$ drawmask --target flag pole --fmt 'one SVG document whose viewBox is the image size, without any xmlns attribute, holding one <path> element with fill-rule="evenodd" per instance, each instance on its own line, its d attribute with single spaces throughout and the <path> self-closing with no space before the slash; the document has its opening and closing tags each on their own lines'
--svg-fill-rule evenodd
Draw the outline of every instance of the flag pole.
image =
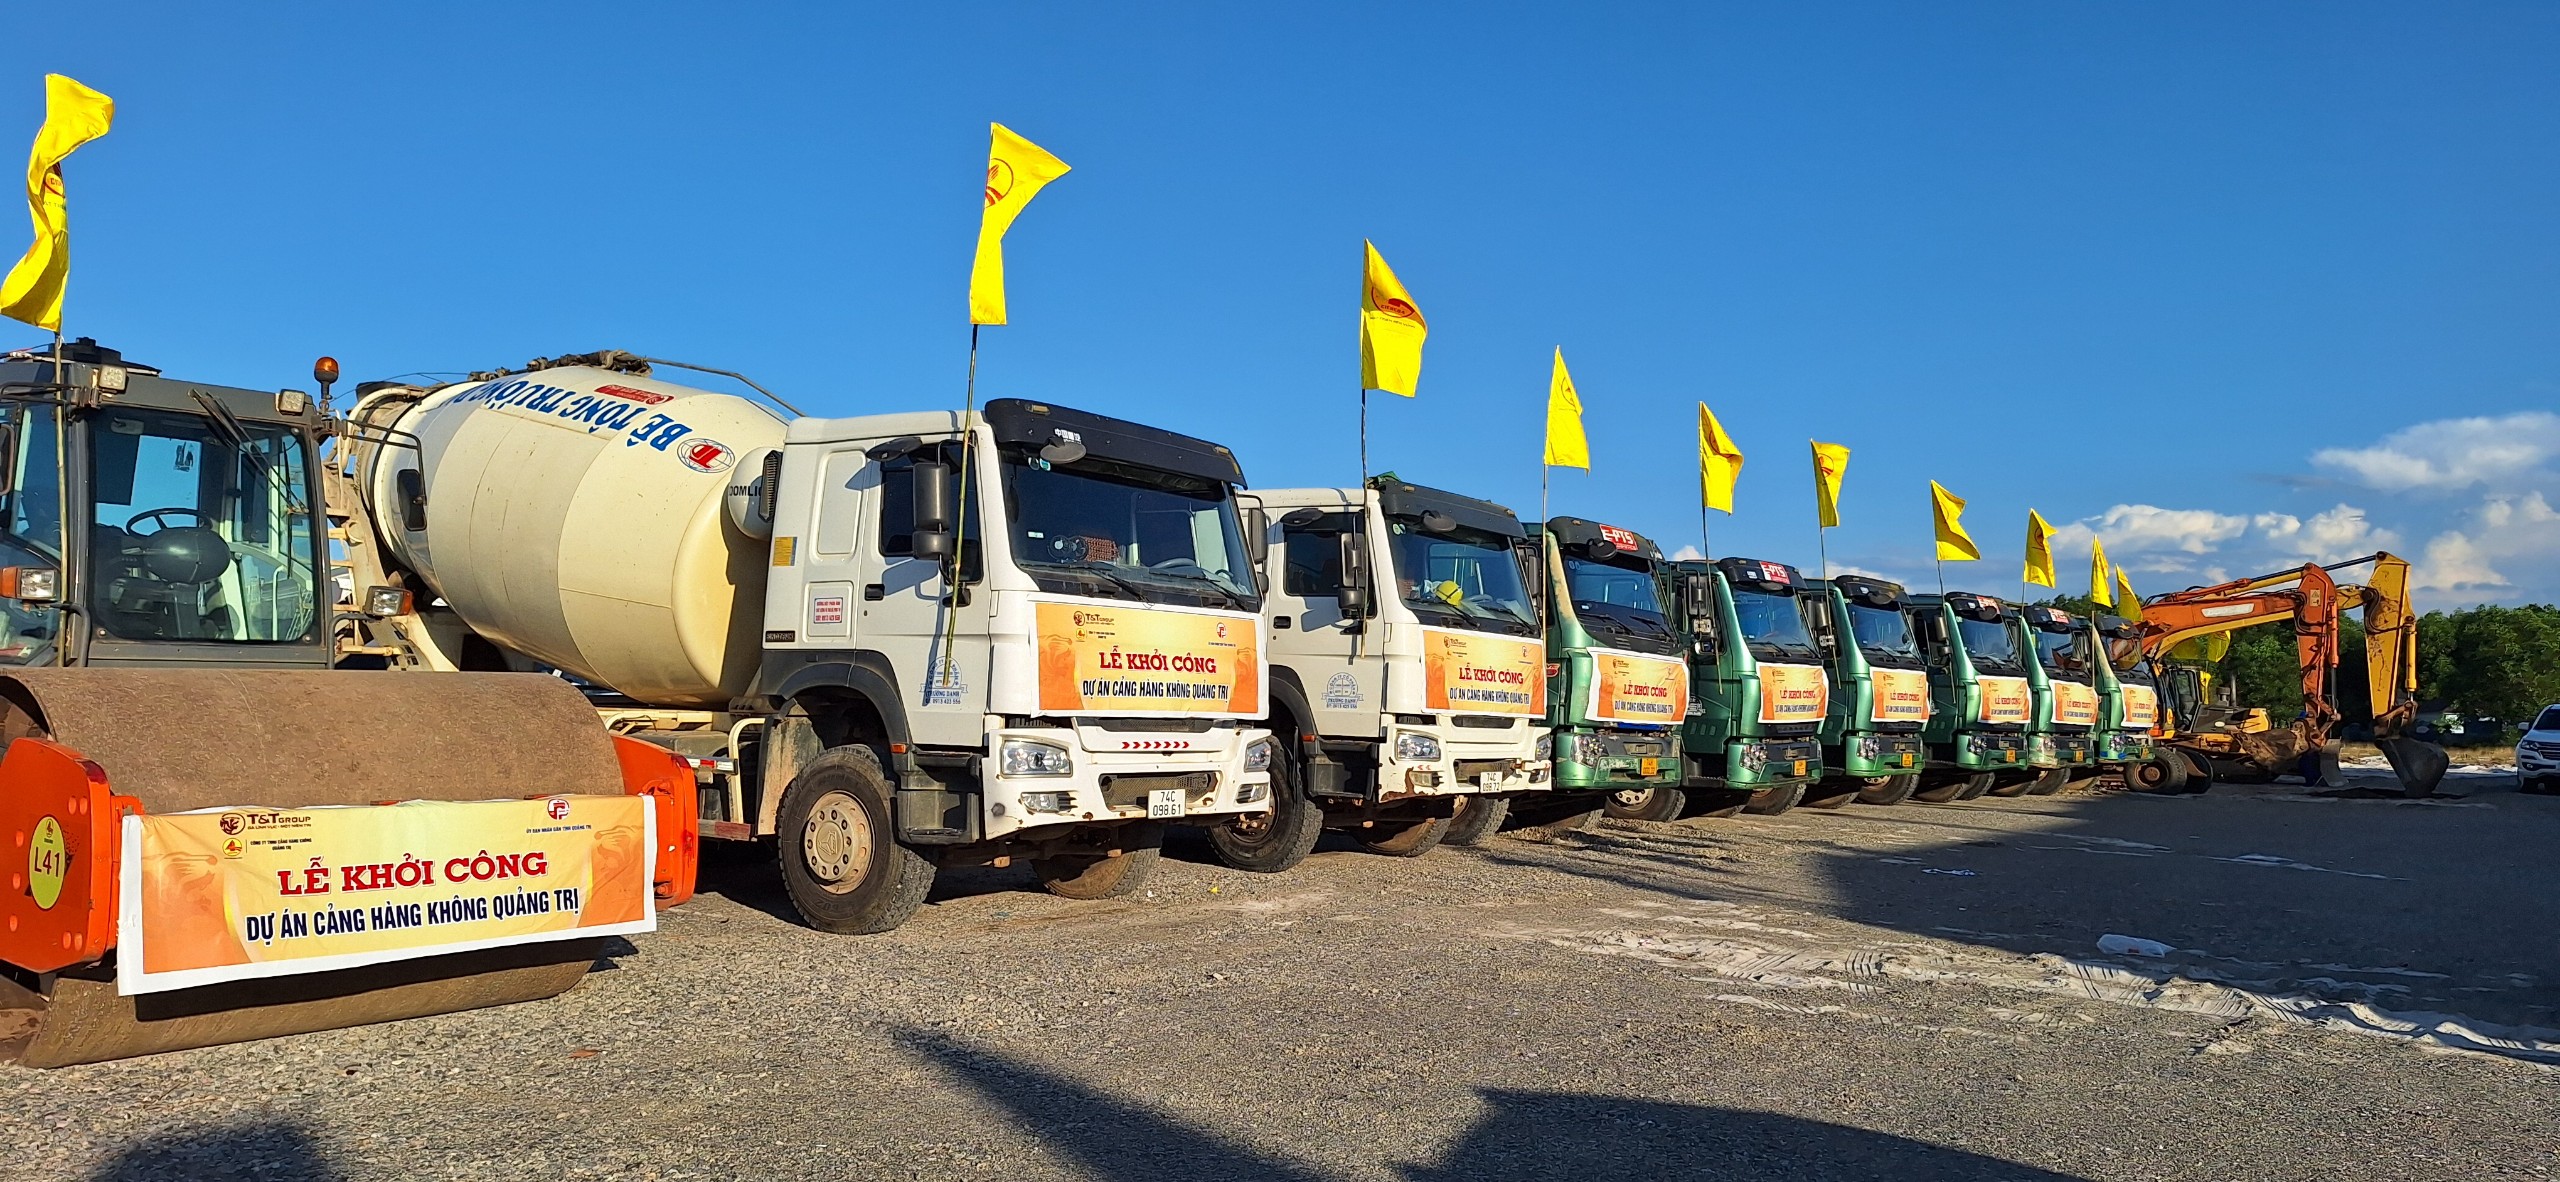
<svg viewBox="0 0 2560 1182">
<path fill-rule="evenodd" d="M 1827 556 L 1827 528 L 1817 525 L 1817 542 L 1823 578 L 1826 582 L 1830 579 Z"/>
<path fill-rule="evenodd" d="M 1936 560 L 1937 579 L 1939 591 L 1942 596 L 1946 593 L 1944 578 L 1944 558 L 1939 556 Z"/>
<path fill-rule="evenodd" d="M 966 540 L 965 525 L 972 478 L 974 452 L 972 429 L 974 421 L 974 389 L 982 326 L 973 320 L 971 325 L 969 354 L 965 383 L 964 413 L 960 433 L 960 460 L 956 518 L 952 525 L 954 539 L 952 560 L 946 575 L 948 591 L 942 640 L 941 686 L 947 689 L 956 685 L 956 616 L 963 592 L 962 581 L 966 568 Z"/>
<path fill-rule="evenodd" d="M 1709 544 L 1709 511 L 1702 500 L 1700 511 L 1701 537 L 1701 560 L 1712 561 L 1712 556 Z"/>
</svg>

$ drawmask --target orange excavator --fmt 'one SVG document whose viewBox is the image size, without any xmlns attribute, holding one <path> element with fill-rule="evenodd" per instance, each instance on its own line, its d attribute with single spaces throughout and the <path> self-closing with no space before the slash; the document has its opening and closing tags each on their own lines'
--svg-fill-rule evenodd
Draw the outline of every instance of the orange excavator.
<svg viewBox="0 0 2560 1182">
<path fill-rule="evenodd" d="M 2140 605 L 2135 627 L 2146 655 L 2164 667 L 2171 706 L 2162 728 L 2162 746 L 2182 755 L 2199 771 L 2225 776 L 2272 776 L 2315 766 L 2318 778 L 2337 785 L 2340 715 L 2332 683 L 2341 658 L 2341 622 L 2352 609 L 2364 612 L 2366 677 L 2373 737 L 2410 798 L 2431 795 L 2450 764 L 2442 747 L 2407 735 L 2416 714 L 2416 623 L 2408 595 L 2409 563 L 2393 554 L 2378 553 L 2336 564 L 2317 564 L 2159 596 Z M 2291 621 L 2301 672 L 2302 711 L 2287 725 L 2275 726 L 2264 712 L 2209 704 L 2195 671 L 2181 675 L 2173 649 L 2242 628 Z M 2371 572 L 2361 585 L 2339 583 L 2333 573 L 2369 565 Z"/>
</svg>

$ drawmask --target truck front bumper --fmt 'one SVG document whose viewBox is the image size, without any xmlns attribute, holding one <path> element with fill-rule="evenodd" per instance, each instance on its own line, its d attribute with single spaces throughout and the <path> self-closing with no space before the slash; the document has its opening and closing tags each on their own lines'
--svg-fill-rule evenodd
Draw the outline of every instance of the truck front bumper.
<svg viewBox="0 0 2560 1182">
<path fill-rule="evenodd" d="M 2035 768 L 2048 770 L 2060 768 L 2085 766 L 2094 761 L 2094 749 L 2090 734 L 2047 732 L 2028 735 L 2027 762 Z"/>
<path fill-rule="evenodd" d="M 2148 761 L 2153 755 L 2153 740 L 2149 731 L 2108 731 L 2101 734 L 2095 758 L 2100 763 L 2130 763 Z"/>
<path fill-rule="evenodd" d="M 1868 733 L 1850 736 L 1844 744 L 1840 767 L 1833 770 L 1855 777 L 1874 777 L 1907 774 L 1919 771 L 1926 759 L 1924 743 L 1918 734 L 1887 734 Z"/>
<path fill-rule="evenodd" d="M 1560 729 L 1555 732 L 1553 786 L 1556 790 L 1612 790 L 1631 787 L 1677 787 L 1683 778 L 1683 762 L 1677 731 L 1637 731 L 1603 728 L 1581 730 Z"/>
<path fill-rule="evenodd" d="M 1954 745 L 1954 765 L 1968 771 L 1993 771 L 2012 770 L 2028 767 L 2027 736 L 2020 732 L 1971 731 L 1959 735 Z"/>
<path fill-rule="evenodd" d="M 1268 812 L 1272 808 L 1268 759 L 1274 741 L 1269 731 L 1258 728 L 1216 728 L 1199 733 L 1115 731 L 1097 726 L 1000 728 L 989 732 L 980 782 L 985 838 L 998 839 L 1045 827 L 1111 821 L 1165 820 Z M 1056 774 L 1005 774 L 1007 744 L 1040 746 L 1065 751 L 1067 767 Z"/>
<path fill-rule="evenodd" d="M 1390 723 L 1380 754 L 1379 799 L 1385 801 L 1423 796 L 1511 793 L 1548 790 L 1553 780 L 1553 761 L 1536 757 L 1537 737 L 1545 732 L 1537 726 L 1516 727 L 1497 738 L 1487 738 L 1489 731 L 1446 724 L 1421 726 Z M 1417 746 L 1438 751 L 1437 759 L 1405 758 L 1406 753 Z M 1408 743 L 1405 736 L 1429 740 L 1428 744 Z"/>
<path fill-rule="evenodd" d="M 1825 772 L 1818 738 L 1737 740 L 1726 744 L 1722 781 L 1724 787 L 1752 790 L 1820 779 Z M 1713 780 L 1716 769 L 1694 769 L 1699 778 Z"/>
</svg>

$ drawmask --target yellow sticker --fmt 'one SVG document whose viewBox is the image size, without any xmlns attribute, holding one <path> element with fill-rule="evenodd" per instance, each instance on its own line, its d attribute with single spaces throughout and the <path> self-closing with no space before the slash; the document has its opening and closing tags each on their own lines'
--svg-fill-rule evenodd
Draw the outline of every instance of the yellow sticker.
<svg viewBox="0 0 2560 1182">
<path fill-rule="evenodd" d="M 31 895 L 39 909 L 51 909 L 60 898 L 67 874 L 68 858 L 67 843 L 63 829 L 54 816 L 46 815 L 39 820 L 30 843 L 28 864 Z"/>
<path fill-rule="evenodd" d="M 778 536 L 772 540 L 771 565 L 778 568 L 792 566 L 795 558 L 796 538 L 791 536 Z"/>
<path fill-rule="evenodd" d="M 1659 771 L 1659 759 L 1650 757 L 1640 758 L 1640 774 L 1648 777 L 1657 775 Z"/>
<path fill-rule="evenodd" d="M 1793 775 L 1802 776 L 1806 773 L 1807 767 L 1807 761 L 1802 759 L 1793 760 Z"/>
<path fill-rule="evenodd" d="M 1910 753 L 1906 752 L 1900 756 L 1901 767 L 1911 767 L 1915 757 Z"/>
</svg>

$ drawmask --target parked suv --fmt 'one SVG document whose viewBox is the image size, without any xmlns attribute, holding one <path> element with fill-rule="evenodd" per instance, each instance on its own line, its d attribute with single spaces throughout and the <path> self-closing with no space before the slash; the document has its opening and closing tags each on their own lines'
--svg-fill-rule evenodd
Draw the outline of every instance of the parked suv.
<svg viewBox="0 0 2560 1182">
<path fill-rule="evenodd" d="M 2530 793 L 2560 793 L 2560 703 L 2544 708 L 2519 740 L 2515 756 L 2519 790 Z"/>
</svg>

